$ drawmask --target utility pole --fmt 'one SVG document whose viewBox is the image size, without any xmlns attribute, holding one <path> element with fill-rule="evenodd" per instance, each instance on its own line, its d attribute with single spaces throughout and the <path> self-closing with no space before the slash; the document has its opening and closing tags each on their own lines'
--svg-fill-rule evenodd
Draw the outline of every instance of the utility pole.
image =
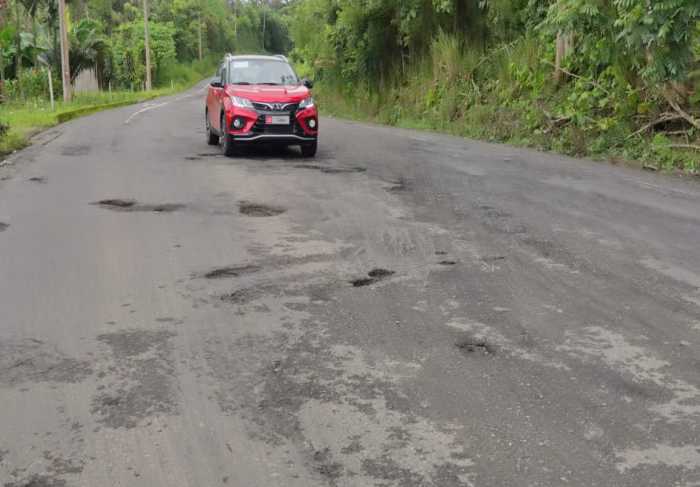
<svg viewBox="0 0 700 487">
<path fill-rule="evenodd" d="M 69 58 L 69 49 L 67 32 L 65 8 L 65 0 L 58 0 L 59 12 L 61 58 L 63 97 L 65 102 L 69 102 L 72 98 L 71 81 Z"/>
<path fill-rule="evenodd" d="M 151 70 L 150 55 L 150 49 L 148 19 L 149 15 L 148 10 L 148 0 L 143 0 L 144 16 L 145 45 L 146 78 L 145 90 L 152 90 Z"/>
<path fill-rule="evenodd" d="M 197 19 L 198 27 L 198 55 L 199 61 L 202 61 L 203 57 L 203 52 L 202 25 L 201 10 L 202 6 L 200 1 L 200 9 L 198 12 L 198 21 Z"/>
</svg>

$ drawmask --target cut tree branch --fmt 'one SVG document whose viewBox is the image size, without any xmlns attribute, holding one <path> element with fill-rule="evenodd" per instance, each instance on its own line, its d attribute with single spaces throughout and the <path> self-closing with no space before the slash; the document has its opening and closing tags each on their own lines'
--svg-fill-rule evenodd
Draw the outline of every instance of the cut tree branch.
<svg viewBox="0 0 700 487">
<path fill-rule="evenodd" d="M 678 114 L 678 115 L 684 119 L 695 128 L 700 129 L 700 121 L 699 121 L 691 115 L 682 109 L 678 103 L 667 93 L 663 93 L 665 98 L 669 104 Z"/>
</svg>

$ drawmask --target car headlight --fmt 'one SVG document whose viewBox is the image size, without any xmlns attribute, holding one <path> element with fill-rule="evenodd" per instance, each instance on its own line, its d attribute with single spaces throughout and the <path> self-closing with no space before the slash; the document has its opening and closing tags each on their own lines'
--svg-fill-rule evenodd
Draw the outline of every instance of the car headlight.
<svg viewBox="0 0 700 487">
<path fill-rule="evenodd" d="M 304 109 L 313 107 L 315 103 L 314 104 L 314 100 L 312 97 L 308 97 L 300 102 L 299 107 L 299 109 Z"/>
<path fill-rule="evenodd" d="M 255 107 L 254 106 L 251 100 L 244 98 L 235 96 L 231 96 L 230 98 L 232 103 L 235 107 L 252 109 Z"/>
</svg>

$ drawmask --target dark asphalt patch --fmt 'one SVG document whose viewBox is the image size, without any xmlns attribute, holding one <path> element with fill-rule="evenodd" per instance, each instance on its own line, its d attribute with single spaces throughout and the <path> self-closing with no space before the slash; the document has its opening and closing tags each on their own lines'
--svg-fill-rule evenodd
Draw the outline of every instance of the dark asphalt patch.
<svg viewBox="0 0 700 487">
<path fill-rule="evenodd" d="M 30 182 L 32 182 L 41 184 L 45 184 L 47 181 L 48 180 L 44 177 L 32 177 L 27 180 Z"/>
<path fill-rule="evenodd" d="M 235 266 L 220 268 L 215 269 L 204 274 L 205 279 L 219 279 L 236 277 L 257 272 L 261 270 L 261 267 L 253 265 L 242 265 L 240 266 Z"/>
<path fill-rule="evenodd" d="M 484 339 L 466 339 L 460 341 L 456 343 L 457 348 L 465 352 L 470 353 L 480 353 L 484 355 L 491 355 L 495 354 L 495 349 Z"/>
<path fill-rule="evenodd" d="M 175 369 L 171 339 L 176 335 L 168 330 L 126 330 L 97 336 L 98 341 L 107 346 L 111 353 L 111 363 L 103 365 L 105 371 L 99 393 L 92 398 L 91 412 L 95 415 L 98 422 L 110 428 L 134 428 L 147 418 L 154 416 L 176 414 L 178 410 L 177 397 L 177 388 L 174 382 Z"/>
<path fill-rule="evenodd" d="M 448 255 L 448 252 L 444 251 L 437 251 L 436 250 L 435 255 L 440 256 L 444 256 Z"/>
<path fill-rule="evenodd" d="M 272 206 L 244 201 L 240 201 L 239 204 L 239 211 L 242 215 L 253 217 L 273 217 L 285 213 L 286 209 L 279 207 Z"/>
<path fill-rule="evenodd" d="M 60 352 L 53 347 L 39 340 L 28 339 L 19 341 L 0 341 L 0 385 L 15 386 L 19 384 L 30 382 L 35 383 L 39 382 L 60 383 L 79 383 L 93 372 L 88 362 L 69 357 Z"/>
<path fill-rule="evenodd" d="M 361 278 L 350 281 L 353 287 L 363 287 L 371 285 L 389 277 L 395 274 L 395 272 L 390 270 L 379 268 L 375 268 L 368 273 L 368 277 L 364 278 Z"/>
<path fill-rule="evenodd" d="M 66 481 L 41 475 L 34 475 L 22 481 L 5 483 L 3 487 L 66 487 L 67 485 Z"/>
<path fill-rule="evenodd" d="M 0 232 L 2 232 L 6 230 L 10 225 L 6 223 L 0 222 Z"/>
<path fill-rule="evenodd" d="M 89 154 L 92 148 L 88 145 L 76 145 L 64 147 L 61 153 L 64 156 L 84 156 Z"/>
<path fill-rule="evenodd" d="M 452 266 L 457 265 L 458 262 L 453 260 L 443 260 L 438 263 L 438 264 L 444 266 Z"/>
<path fill-rule="evenodd" d="M 105 199 L 91 204 L 115 211 L 130 212 L 143 212 L 166 213 L 174 212 L 185 208 L 185 205 L 176 203 L 154 204 L 139 204 L 136 200 L 126 199 Z"/>
</svg>

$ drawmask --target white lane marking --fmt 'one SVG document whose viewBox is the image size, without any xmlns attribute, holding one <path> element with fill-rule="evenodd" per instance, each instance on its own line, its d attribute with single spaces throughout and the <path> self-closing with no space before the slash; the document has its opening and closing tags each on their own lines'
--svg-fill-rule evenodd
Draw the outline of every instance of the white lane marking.
<svg viewBox="0 0 700 487">
<path fill-rule="evenodd" d="M 169 104 L 171 102 L 163 102 L 163 103 L 152 105 L 147 105 L 143 108 L 132 114 L 124 123 L 124 124 L 128 124 L 138 115 L 147 111 L 161 107 Z"/>
</svg>

